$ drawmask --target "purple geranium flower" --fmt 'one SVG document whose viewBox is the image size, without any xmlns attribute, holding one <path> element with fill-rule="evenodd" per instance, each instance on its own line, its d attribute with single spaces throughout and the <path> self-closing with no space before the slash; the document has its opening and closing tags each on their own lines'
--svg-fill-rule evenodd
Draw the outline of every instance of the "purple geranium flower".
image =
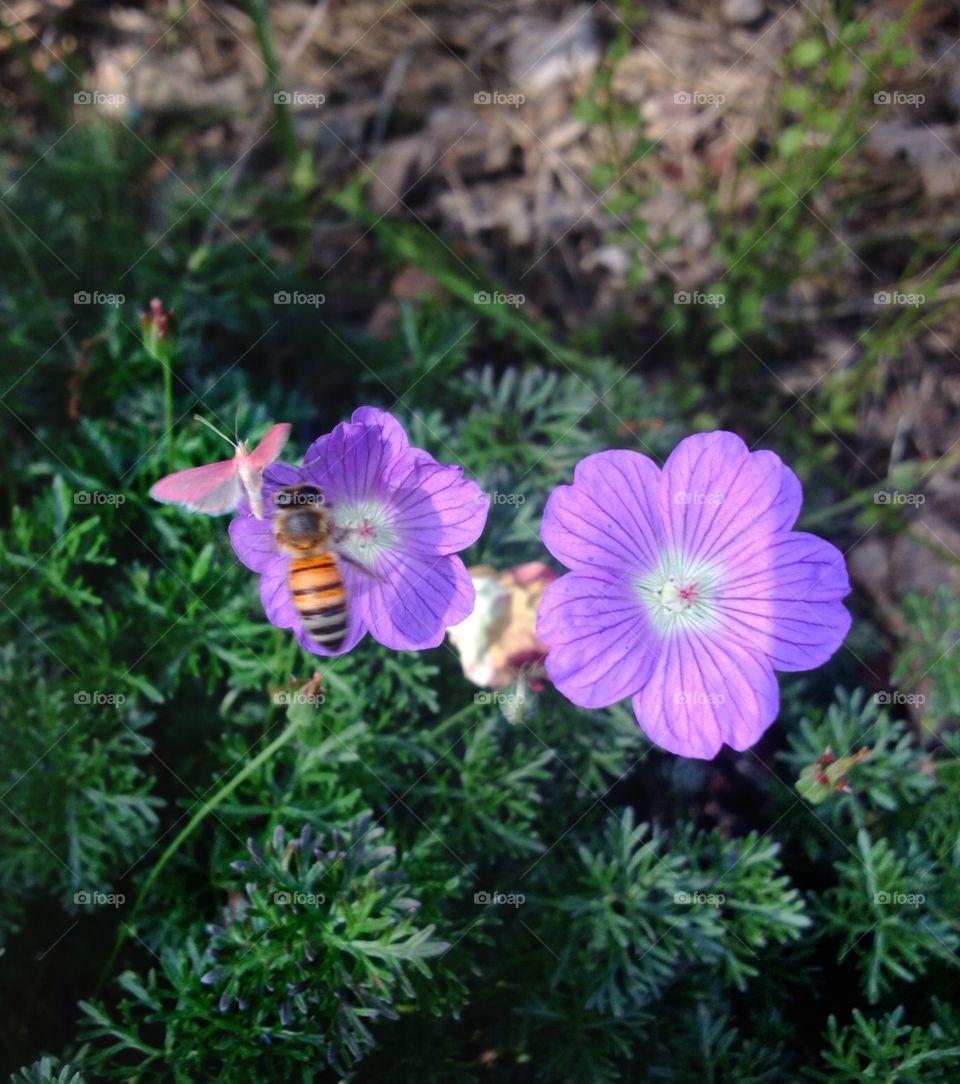
<svg viewBox="0 0 960 1084">
<path fill-rule="evenodd" d="M 549 647 L 545 668 L 558 689 L 574 703 L 586 707 L 605 707 L 630 695 L 638 722 L 652 740 L 673 753 L 700 758 L 714 757 L 725 743 L 740 751 L 754 744 L 778 714 L 779 692 L 774 670 L 801 671 L 821 665 L 841 646 L 852 620 L 841 601 L 851 590 L 842 554 L 833 545 L 810 534 L 792 531 L 803 497 L 797 476 L 772 451 L 749 452 L 742 440 L 728 432 L 712 432 L 683 439 L 660 470 L 648 457 L 626 450 L 599 452 L 578 463 L 572 486 L 560 486 L 549 496 L 541 536 L 553 555 L 572 570 L 549 587 L 539 609 L 537 633 Z"/>
<path fill-rule="evenodd" d="M 463 478 L 462 468 L 438 464 L 427 452 L 410 446 L 404 427 L 387 412 L 365 406 L 309 447 L 302 468 L 276 462 L 264 472 L 264 520 L 257 520 L 244 504 L 230 526 L 231 543 L 241 562 L 261 576 L 260 595 L 268 619 L 279 628 L 293 628 L 301 644 L 316 655 L 340 655 L 352 649 L 366 632 L 391 649 L 410 650 L 439 646 L 447 628 L 462 621 L 474 608 L 474 590 L 470 576 L 456 553 L 474 543 L 484 527 L 488 506 L 479 485 Z M 348 633 L 335 652 L 314 641 L 304 627 L 289 588 L 289 558 L 276 549 L 273 496 L 280 487 L 309 484 L 321 489 L 337 536 L 338 563 L 348 600 Z"/>
</svg>

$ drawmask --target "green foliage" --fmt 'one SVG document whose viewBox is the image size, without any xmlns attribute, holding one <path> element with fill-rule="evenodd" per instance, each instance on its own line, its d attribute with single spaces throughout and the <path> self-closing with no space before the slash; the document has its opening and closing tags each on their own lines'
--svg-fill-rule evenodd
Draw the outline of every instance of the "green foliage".
<svg viewBox="0 0 960 1084">
<path fill-rule="evenodd" d="M 757 948 L 798 936 L 809 924 L 798 893 L 778 871 L 777 844 L 752 834 L 740 840 L 724 841 L 715 834 L 706 838 L 685 825 L 673 836 L 634 823 L 630 810 L 622 818 L 613 818 L 601 842 L 581 845 L 579 888 L 559 905 L 573 924 L 587 933 L 581 941 L 570 943 L 560 961 L 554 982 L 563 983 L 572 971 L 588 1006 L 615 1017 L 656 997 L 692 965 L 708 961 L 740 990 L 756 972 Z"/>
<path fill-rule="evenodd" d="M 85 1008 L 82 1046 L 65 1046 L 73 1064 L 92 1078 L 286 1080 L 396 1074 L 413 1063 L 426 1081 L 479 1078 L 473 1058 L 494 1057 L 505 1079 L 615 1081 L 639 1057 L 653 1079 L 771 1079 L 778 1066 L 807 1064 L 791 1016 L 821 985 L 822 960 L 856 976 L 860 998 L 884 1012 L 897 983 L 952 967 L 950 911 L 960 887 L 956 777 L 866 693 L 840 694 L 824 711 L 793 704 L 786 784 L 771 779 L 769 801 L 786 803 L 790 785 L 825 754 L 859 755 L 813 812 L 734 835 L 694 825 L 689 804 L 702 805 L 712 770 L 652 753 L 627 705 L 583 713 L 548 690 L 532 696 L 514 723 L 466 686 L 452 650 L 403 657 L 371 644 L 323 665 L 322 704 L 290 704 L 291 679 L 309 677 L 318 662 L 261 620 L 249 576 L 234 563 L 219 523 L 149 506 L 144 489 L 163 469 L 164 448 L 141 437 L 157 431 L 157 398 L 130 388 L 122 425 L 91 417 L 71 435 L 69 482 L 56 462 L 35 464 L 0 551 L 10 584 L 0 676 L 8 708 L 29 725 L 4 728 L 11 820 L 4 826 L 7 921 L 47 946 L 64 931 L 34 924 L 21 902 L 40 892 L 85 929 L 131 930 L 98 998 L 90 980 L 75 991 Z M 496 543 L 525 560 L 542 554 L 516 523 L 553 483 L 568 481 L 577 457 L 600 445 L 644 446 L 618 422 L 636 396 L 650 420 L 667 412 L 627 376 L 623 401 L 601 396 L 613 375 L 601 369 L 588 394 L 574 376 L 469 373 L 457 398 L 409 420 L 415 437 L 503 492 L 525 493 L 530 501 L 497 508 Z M 297 733 L 222 802 L 215 794 L 276 737 L 286 700 Z M 192 425 L 174 433 L 174 467 L 214 457 L 212 435 Z M 130 916 L 146 875 L 190 815 L 202 818 Z M 71 902 L 77 890 L 120 891 L 129 902 L 114 915 Z M 918 1012 L 915 1020 L 931 1057 L 955 1041 Z M 920 909 L 879 904 L 876 892 L 923 893 Z M 159 389 L 162 380 L 130 338 L 132 365 Z M 241 841 L 250 835 L 270 841 L 231 872 Z M 122 704 L 73 703 L 75 691 L 124 695 Z M 244 409 L 246 429 L 260 432 L 272 416 L 262 407 Z M 757 996 L 768 1007 L 764 1016 L 745 1018 L 737 998 Z M 80 492 L 122 494 L 124 502 L 74 504 Z M 319 898 L 324 905 L 277 904 L 277 893 Z M 286 824 L 310 824 L 314 834 L 288 838 Z M 667 1034 L 684 1037 L 682 1057 L 670 1054 Z M 673 422 L 654 433 L 665 452 Z M 253 398 L 242 382 L 234 390 L 241 405 Z M 636 814 L 656 794 L 653 817 Z M 122 475 L 146 451 L 131 482 Z"/>
<path fill-rule="evenodd" d="M 832 764 L 847 764 L 841 776 L 828 778 L 814 814 L 822 830 L 807 840 L 808 853 L 815 863 L 833 865 L 833 883 L 814 898 L 817 921 L 824 934 L 837 940 L 838 962 L 856 965 L 865 997 L 874 1004 L 899 984 L 922 978 L 935 958 L 954 966 L 958 937 L 950 916 L 958 901 L 957 886 L 939 867 L 950 860 L 956 824 L 952 811 L 957 791 L 951 775 L 939 781 L 928 752 L 918 745 L 903 723 L 892 721 L 881 705 L 890 700 L 890 694 L 877 694 L 870 701 L 862 690 L 851 694 L 841 691 L 826 713 L 802 719 L 783 758 L 801 776 L 797 789 L 808 797 L 810 773 L 828 752 L 838 757 Z"/>
<path fill-rule="evenodd" d="M 679 1030 L 656 1043 L 648 1067 L 648 1079 L 672 1081 L 676 1084 L 693 1084 L 707 1080 L 734 1080 L 744 1084 L 772 1084 L 783 1079 L 784 1065 L 784 1051 L 775 1043 L 765 1043 L 754 1038 L 746 1038 L 729 1013 L 716 1008 L 715 1002 L 704 998 L 691 1006 L 691 1011 L 678 1019 Z M 724 1066 L 722 1078 L 716 1071 L 716 1066 Z"/>
<path fill-rule="evenodd" d="M 849 256 L 849 248 L 838 235 L 838 227 L 811 210 L 822 192 L 825 196 L 847 167 L 852 153 L 873 121 L 874 93 L 882 89 L 877 72 L 890 72 L 910 61 L 910 53 L 898 48 L 899 37 L 892 22 L 885 25 L 868 15 L 850 19 L 835 33 L 811 13 L 806 36 L 800 38 L 788 53 L 780 87 L 780 100 L 769 109 L 765 129 L 774 145 L 766 155 L 744 145 L 739 148 L 742 164 L 737 182 L 750 192 L 756 212 L 748 228 L 731 217 L 723 226 L 715 255 L 725 271 L 723 282 L 729 303 L 723 306 L 722 321 L 708 342 L 711 352 L 719 356 L 740 354 L 743 341 L 759 345 L 770 339 L 769 298 L 787 298 L 791 287 L 838 269 Z"/>
<path fill-rule="evenodd" d="M 884 1084 L 948 1084 L 955 1079 L 955 1069 L 960 1053 L 955 1025 L 948 1030 L 938 1023 L 927 1029 L 912 1027 L 904 1021 L 906 1011 L 902 1005 L 879 1017 L 871 1020 L 858 1010 L 853 1010 L 851 1022 L 841 1028 L 833 1015 L 829 1019 L 826 1037 L 828 1044 L 822 1055 L 829 1068 L 828 1072 L 819 1071 L 811 1075 L 813 1079 L 840 1084 L 857 1084 L 866 1079 Z"/>
<path fill-rule="evenodd" d="M 176 1077 L 247 1079 L 312 1079 L 316 1063 L 326 1063 L 342 1075 L 374 1044 L 371 1027 L 378 1019 L 395 1020 L 399 1010 L 419 1009 L 416 986 L 427 990 L 428 962 L 451 947 L 434 937 L 434 926 L 417 924 L 419 905 L 383 831 L 366 815 L 325 836 L 316 836 L 309 824 L 293 839 L 278 827 L 264 849 L 249 841 L 250 858 L 232 863 L 246 882 L 243 894 L 234 889 L 220 923 L 209 925 L 206 949 L 177 959 L 168 953 L 162 976 L 151 970 L 145 984 L 129 971 L 119 978 L 125 994 L 116 1011 L 121 1021 L 115 1024 L 101 1006 L 86 1005 L 88 1036 L 100 1051 L 91 1060 L 105 1079 L 126 1079 L 134 1063 L 139 1080 L 172 1071 Z M 138 1017 L 165 1030 L 164 1048 L 152 1047 L 142 1036 Z M 279 1045 L 286 1070 L 277 1070 Z"/>
<path fill-rule="evenodd" d="M 790 736 L 790 750 L 781 757 L 801 779 L 808 780 L 823 757 L 845 758 L 850 762 L 841 776 L 833 779 L 824 787 L 822 812 L 831 823 L 849 820 L 858 825 L 863 824 L 870 809 L 892 812 L 920 801 L 934 788 L 935 782 L 926 769 L 927 754 L 917 743 L 903 722 L 892 720 L 883 705 L 890 701 L 890 694 L 875 694 L 871 699 L 863 689 L 850 693 L 838 689 L 836 701 L 818 716 L 801 718 L 797 731 Z M 798 784 L 798 790 L 809 798 L 809 791 Z"/>
<path fill-rule="evenodd" d="M 11 1077 L 11 1084 L 84 1084 L 84 1076 L 80 1071 L 76 1070 L 68 1064 L 64 1064 L 53 1058 L 46 1056 L 39 1059 L 30 1066 L 26 1067 Z"/>
<path fill-rule="evenodd" d="M 910 631 L 894 668 L 893 678 L 896 683 L 905 683 L 909 689 L 918 688 L 917 696 L 924 696 L 919 688 L 929 689 L 929 699 L 923 702 L 926 724 L 933 729 L 960 716 L 960 672 L 955 661 L 960 638 L 960 596 L 955 588 L 943 587 L 932 596 L 910 595 L 903 602 L 905 625 Z"/>
<path fill-rule="evenodd" d="M 960 938 L 952 927 L 951 910 L 954 900 L 939 900 L 936 858 L 924 850 L 911 834 L 898 849 L 885 839 L 871 840 L 864 828 L 857 833 L 856 849 L 836 867 L 840 883 L 824 897 L 821 918 L 829 932 L 841 938 L 840 962 L 856 948 L 855 956 L 866 994 L 871 1004 L 903 982 L 914 982 L 925 974 L 931 957 L 941 957 L 948 965 L 957 963 L 954 950 Z"/>
</svg>

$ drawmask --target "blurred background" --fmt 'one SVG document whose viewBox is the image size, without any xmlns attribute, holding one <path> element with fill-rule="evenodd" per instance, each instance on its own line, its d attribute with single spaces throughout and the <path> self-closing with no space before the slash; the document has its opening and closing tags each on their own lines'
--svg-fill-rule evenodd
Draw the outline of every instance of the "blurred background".
<svg viewBox="0 0 960 1084">
<path fill-rule="evenodd" d="M 536 535 L 544 498 L 585 453 L 625 446 L 662 459 L 686 432 L 722 427 L 782 456 L 806 483 L 804 526 L 844 549 L 855 585 L 855 631 L 833 670 L 802 687 L 822 718 L 835 681 L 862 686 L 925 745 L 913 765 L 920 774 L 960 704 L 954 650 L 960 637 L 960 216 L 960 15 L 953 3 L 752 0 L 566 3 L 543 0 L 112 3 L 6 0 L 0 4 L 0 260 L 2 560 L 3 870 L 11 889 L 0 910 L 7 934 L 3 1060 L 10 1070 L 75 1041 L 77 1000 L 91 997 L 116 930 L 116 914 L 73 920 L 75 893 L 134 885 L 190 812 L 270 730 L 256 696 L 275 675 L 308 677 L 310 662 L 266 625 L 248 575 L 235 566 L 220 522 L 190 520 L 150 503 L 146 491 L 163 473 L 230 454 L 191 417 L 199 412 L 229 433 L 260 436 L 271 421 L 293 422 L 290 458 L 364 402 L 395 411 L 418 443 L 512 500 L 491 503 L 490 527 L 470 559 L 502 567 L 544 557 Z M 186 890 L 161 894 L 136 934 L 154 955 L 221 907 L 237 839 L 303 815 L 315 768 L 296 761 L 289 795 L 272 776 L 223 815 L 236 826 L 182 859 Z M 752 829 L 763 782 L 734 758 L 691 771 L 658 807 L 629 772 L 627 717 L 594 778 L 650 817 L 695 804 L 697 823 L 735 838 Z M 433 713 L 426 687 L 463 690 L 455 657 L 445 651 L 440 674 L 394 676 L 374 648 L 336 673 L 354 696 L 381 696 Z M 474 1065 L 501 1041 L 477 1021 L 467 1043 Z M 789 764 L 798 770 L 828 748 L 820 733 Z M 94 697 L 123 697 L 123 727 Z M 602 1043 L 581 1078 L 604 1079 Z M 393 686 L 364 694 L 368 666 Z"/>
</svg>

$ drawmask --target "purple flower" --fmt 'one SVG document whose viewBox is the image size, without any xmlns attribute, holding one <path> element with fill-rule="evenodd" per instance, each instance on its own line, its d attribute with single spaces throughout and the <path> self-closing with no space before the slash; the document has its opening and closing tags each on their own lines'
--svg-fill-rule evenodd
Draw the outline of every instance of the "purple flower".
<svg viewBox="0 0 960 1084">
<path fill-rule="evenodd" d="M 479 485 L 463 478 L 462 468 L 437 463 L 427 452 L 410 446 L 406 432 L 394 416 L 366 406 L 309 447 L 301 468 L 277 462 L 265 471 L 263 487 L 265 518 L 258 521 L 244 504 L 230 526 L 231 543 L 241 562 L 261 576 L 260 596 L 268 618 L 275 626 L 294 629 L 300 644 L 317 655 L 340 655 L 352 649 L 366 632 L 391 649 L 413 650 L 439 646 L 447 628 L 462 621 L 473 609 L 475 588 L 457 552 L 473 544 L 484 528 L 488 507 Z M 337 541 L 336 552 L 348 603 L 347 635 L 334 652 L 311 639 L 297 610 L 289 584 L 290 558 L 277 550 L 273 497 L 279 488 L 293 485 L 314 485 L 321 490 Z"/>
<path fill-rule="evenodd" d="M 660 470 L 649 458 L 631 451 L 605 451 L 586 457 L 576 468 L 573 485 L 557 487 L 548 500 L 540 533 L 551 554 L 572 570 L 549 587 L 539 609 L 537 633 L 549 647 L 545 668 L 565 697 L 583 707 L 605 707 L 630 695 L 638 722 L 652 740 L 669 751 L 690 757 L 713 758 L 725 743 L 740 751 L 754 744 L 778 714 L 779 692 L 774 670 L 801 671 L 822 665 L 841 645 L 852 621 L 841 601 L 851 590 L 842 554 L 833 545 L 810 534 L 792 531 L 803 497 L 797 476 L 771 451 L 753 452 L 733 433 L 717 432 L 686 437 Z"/>
</svg>

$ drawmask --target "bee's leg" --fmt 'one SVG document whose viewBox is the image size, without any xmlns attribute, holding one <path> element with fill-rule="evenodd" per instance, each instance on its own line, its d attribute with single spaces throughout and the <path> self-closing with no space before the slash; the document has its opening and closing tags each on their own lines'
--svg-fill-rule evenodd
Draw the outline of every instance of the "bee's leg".
<svg viewBox="0 0 960 1084">
<path fill-rule="evenodd" d="M 352 566 L 365 575 L 375 579 L 381 582 L 386 582 L 384 577 L 377 572 L 353 558 L 344 553 L 338 548 L 336 554 L 338 559 Z"/>
</svg>

